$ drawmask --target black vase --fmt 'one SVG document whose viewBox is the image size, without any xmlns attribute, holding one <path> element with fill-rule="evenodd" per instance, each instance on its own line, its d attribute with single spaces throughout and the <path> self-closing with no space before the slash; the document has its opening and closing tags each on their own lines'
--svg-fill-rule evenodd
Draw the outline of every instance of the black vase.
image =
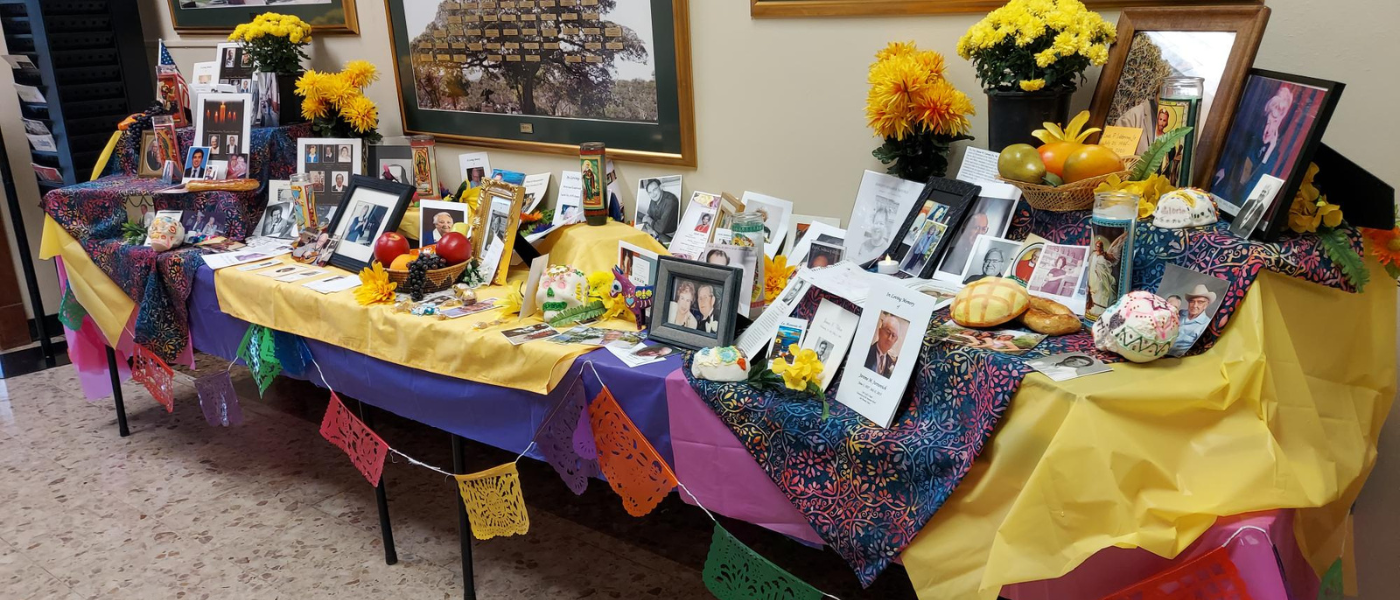
<svg viewBox="0 0 1400 600">
<path fill-rule="evenodd" d="M 1028 92 L 991 90 L 986 92 L 988 100 L 989 149 L 998 152 L 1010 145 L 1021 143 L 1039 146 L 1041 142 L 1031 135 L 1034 130 L 1042 128 L 1044 122 L 1064 123 L 1068 120 L 1072 90 L 1059 89 Z"/>
<path fill-rule="evenodd" d="M 304 74 L 296 71 L 296 73 L 279 73 L 275 75 L 279 100 L 279 106 L 278 110 L 279 126 L 286 126 L 307 121 L 302 115 L 301 106 L 301 98 L 295 94 L 296 81 Z"/>
</svg>

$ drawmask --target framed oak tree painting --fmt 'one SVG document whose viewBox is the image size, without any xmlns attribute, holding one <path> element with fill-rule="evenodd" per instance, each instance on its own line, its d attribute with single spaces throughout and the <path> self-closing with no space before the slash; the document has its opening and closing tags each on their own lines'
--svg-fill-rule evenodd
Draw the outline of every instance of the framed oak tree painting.
<svg viewBox="0 0 1400 600">
<path fill-rule="evenodd" d="M 582 142 L 604 141 L 611 156 L 625 160 L 692 166 L 696 164 L 689 43 L 688 0 L 386 0 L 405 133 L 428 134 L 473 145 L 574 155 Z"/>
</svg>

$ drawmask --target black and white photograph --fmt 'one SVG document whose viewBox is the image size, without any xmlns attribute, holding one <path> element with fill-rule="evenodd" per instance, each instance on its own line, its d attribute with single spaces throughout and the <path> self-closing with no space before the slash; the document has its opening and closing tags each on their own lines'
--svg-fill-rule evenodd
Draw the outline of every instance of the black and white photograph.
<svg viewBox="0 0 1400 600">
<path fill-rule="evenodd" d="M 436 245 L 445 235 L 452 232 L 456 229 L 465 230 L 467 205 L 461 203 L 427 200 L 421 200 L 419 205 L 420 233 L 419 239 L 421 246 Z M 460 231 L 465 235 L 466 231 Z"/>
<path fill-rule="evenodd" d="M 339 240 L 333 251 L 330 264 L 356 273 L 373 261 L 373 245 L 382 233 L 396 229 L 410 201 L 414 190 L 413 186 L 357 175 L 352 176 L 342 201 L 327 229 L 331 237 Z"/>
<path fill-rule="evenodd" d="M 841 239 L 830 242 L 819 240 L 813 240 L 810 244 L 804 266 L 815 269 L 831 266 L 841 262 L 844 255 L 844 247 Z"/>
<path fill-rule="evenodd" d="M 323 211 L 329 212 L 329 207 L 339 206 L 351 176 L 361 174 L 361 164 L 362 140 L 349 138 L 301 138 L 297 140 L 298 146 L 298 173 L 310 176 L 318 217 Z M 341 161 L 342 156 L 349 158 Z"/>
<path fill-rule="evenodd" d="M 1000 277 L 1004 275 L 1021 243 L 1019 242 L 986 235 L 982 235 L 977 238 L 969 261 L 962 278 L 962 283 L 966 284 L 990 277 Z"/>
<path fill-rule="evenodd" d="M 263 211 L 262 220 L 258 222 L 258 226 L 255 235 L 287 240 L 296 238 L 296 193 L 286 180 L 272 180 L 267 183 L 267 209 Z"/>
<path fill-rule="evenodd" d="M 193 146 L 188 149 L 184 163 L 186 166 L 183 178 L 186 182 L 193 180 L 200 180 L 204 179 L 210 152 L 209 147 Z"/>
<path fill-rule="evenodd" d="M 803 348 L 813 350 L 824 367 L 820 377 L 820 387 L 825 392 L 846 356 L 859 321 L 859 315 L 844 308 L 828 299 L 823 299 L 813 317 L 801 343 Z"/>
<path fill-rule="evenodd" d="M 504 284 L 520 225 L 520 215 L 524 202 L 524 187 L 493 179 L 489 179 L 483 183 L 479 197 L 479 209 L 470 217 L 474 220 L 470 229 L 474 253 L 481 260 L 481 274 L 497 284 Z"/>
<path fill-rule="evenodd" d="M 1263 222 L 1266 215 L 1270 214 L 1274 202 L 1285 183 L 1283 180 L 1266 174 L 1262 174 L 1237 215 L 1232 222 L 1229 230 L 1238 236 L 1248 239 Z"/>
<path fill-rule="evenodd" d="M 1111 367 L 1091 355 L 1075 352 L 1067 352 L 1047 356 L 1026 361 L 1026 364 L 1053 380 L 1059 382 L 1066 381 L 1090 375 L 1113 371 Z"/>
<path fill-rule="evenodd" d="M 663 176 L 639 180 L 634 223 L 635 227 L 650 235 L 663 245 L 669 245 L 679 224 L 680 212 L 680 198 L 682 194 L 682 175 Z"/>
<path fill-rule="evenodd" d="M 198 96 L 195 102 L 196 129 L 194 139 L 209 142 L 209 159 L 214 160 L 227 160 L 230 155 L 239 154 L 250 154 L 249 139 L 253 114 L 253 100 L 251 95 L 246 93 L 206 93 Z"/>
<path fill-rule="evenodd" d="M 937 270 L 936 277 L 947 279 L 956 278 L 961 280 L 971 264 L 975 247 L 979 236 L 986 235 L 998 238 L 1004 235 L 1009 226 L 1015 202 L 1009 199 L 985 196 L 980 196 L 958 228 Z M 1010 252 L 1005 255 L 1005 262 L 1009 264 L 1016 247 L 1012 247 Z"/>
<path fill-rule="evenodd" d="M 1186 354 L 1210 325 L 1229 288 L 1229 281 L 1172 264 L 1167 264 L 1156 294 L 1166 300 L 1168 305 L 1178 312 L 1180 326 L 1178 336 L 1168 352 L 1169 356 L 1179 357 Z"/>
<path fill-rule="evenodd" d="M 743 272 L 736 267 L 662 256 L 658 261 L 658 269 L 653 316 L 649 326 L 649 339 L 688 349 L 732 345 L 739 306 L 739 288 Z M 749 252 L 756 254 L 750 247 Z"/>
<path fill-rule="evenodd" d="M 897 236 L 901 235 L 906 216 L 912 211 L 923 189 L 923 184 L 868 170 L 863 174 L 851 214 L 847 221 L 846 258 L 858 264 L 864 264 L 883 258 Z"/>
</svg>

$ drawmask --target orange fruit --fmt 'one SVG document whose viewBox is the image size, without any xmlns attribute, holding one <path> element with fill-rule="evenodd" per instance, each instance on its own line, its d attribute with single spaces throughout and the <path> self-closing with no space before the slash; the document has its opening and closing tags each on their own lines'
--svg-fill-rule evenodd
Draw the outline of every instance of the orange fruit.
<svg viewBox="0 0 1400 600">
<path fill-rule="evenodd" d="M 1038 150 L 1047 172 L 1063 177 L 1063 171 L 1065 163 L 1069 156 L 1084 145 L 1078 142 L 1053 142 L 1042 145 Z"/>
<path fill-rule="evenodd" d="M 408 268 L 408 263 L 416 258 L 408 254 L 404 254 L 395 258 L 389 268 L 389 270 L 400 271 L 406 271 Z"/>
<path fill-rule="evenodd" d="M 1083 146 L 1068 156 L 1064 162 L 1062 176 L 1066 184 L 1103 175 L 1107 175 L 1123 169 L 1123 163 L 1120 157 L 1113 151 L 1106 147 L 1094 144 Z"/>
</svg>

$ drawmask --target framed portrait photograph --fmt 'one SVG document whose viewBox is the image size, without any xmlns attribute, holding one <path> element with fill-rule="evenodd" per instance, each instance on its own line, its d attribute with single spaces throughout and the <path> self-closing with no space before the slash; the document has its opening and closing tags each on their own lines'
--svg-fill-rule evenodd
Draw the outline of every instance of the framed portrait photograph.
<svg viewBox="0 0 1400 600">
<path fill-rule="evenodd" d="M 1117 40 L 1102 71 L 1092 100 L 1090 127 L 1119 126 L 1142 130 L 1136 154 L 1141 154 L 1157 136 L 1170 130 L 1171 111 L 1157 105 L 1163 81 L 1169 77 L 1192 76 L 1204 79 L 1204 92 L 1198 112 L 1191 174 L 1194 185 L 1205 187 L 1215 165 L 1249 69 L 1252 65 L 1271 11 L 1261 3 L 1224 6 L 1126 8 L 1119 15 Z"/>
<path fill-rule="evenodd" d="M 984 235 L 1000 238 L 1004 236 L 1009 226 L 1016 202 L 1010 199 L 988 196 L 979 196 L 966 211 L 959 224 L 950 231 L 940 243 L 947 244 L 946 251 L 938 263 L 938 267 L 930 274 L 932 279 L 961 283 L 965 272 L 971 262 L 978 237 Z M 1008 254 L 1008 264 L 1011 259 Z"/>
<path fill-rule="evenodd" d="M 947 234 L 950 229 L 959 225 L 981 190 L 980 186 L 956 180 L 934 177 L 925 187 L 918 201 L 902 225 L 903 237 L 892 241 L 886 255 L 900 262 L 900 272 L 915 278 L 928 278 L 949 244 L 951 238 Z"/>
<path fill-rule="evenodd" d="M 469 207 L 463 203 L 428 200 L 420 200 L 419 207 L 419 244 L 424 247 L 436 244 L 447 234 L 456 231 L 464 235 L 468 233 L 467 213 Z"/>
<path fill-rule="evenodd" d="M 209 160 L 227 161 L 230 156 L 239 154 L 246 155 L 250 153 L 249 144 L 253 111 L 252 95 L 244 93 L 204 93 L 196 99 L 194 143 L 208 146 Z"/>
<path fill-rule="evenodd" d="M 288 180 L 269 180 L 267 188 L 268 197 L 267 204 L 262 217 L 254 231 L 254 235 L 287 240 L 296 239 L 298 233 L 296 222 L 297 191 L 292 188 Z"/>
<path fill-rule="evenodd" d="M 682 193 L 682 175 L 677 175 L 641 179 L 638 183 L 638 188 L 633 226 L 654 237 L 663 246 L 669 245 L 678 227 L 681 207 L 680 200 Z"/>
<path fill-rule="evenodd" d="M 374 243 L 383 232 L 396 230 L 411 199 L 414 190 L 412 186 L 359 175 L 351 176 L 345 194 L 328 227 L 331 237 L 341 240 L 330 259 L 330 264 L 356 273 L 374 261 L 373 251 Z"/>
<path fill-rule="evenodd" d="M 152 178 L 161 176 L 162 171 L 166 157 L 165 153 L 157 142 L 155 131 L 147 130 L 142 133 L 139 152 L 138 176 Z"/>
<path fill-rule="evenodd" d="M 356 138 L 298 138 L 297 143 L 297 173 L 308 175 L 311 180 L 318 221 L 333 219 L 332 213 L 340 204 L 352 175 L 362 175 L 362 156 L 363 140 Z"/>
<path fill-rule="evenodd" d="M 403 0 L 386 4 L 404 132 L 426 134 L 478 146 L 577 155 L 579 143 L 604 142 L 610 157 L 637 162 L 697 166 L 691 72 L 688 0 L 469 2 L 453 0 Z"/>
<path fill-rule="evenodd" d="M 1209 180 L 1209 191 L 1218 198 L 1221 212 L 1233 218 L 1232 229 L 1246 237 L 1256 234 L 1266 241 L 1276 240 L 1286 224 L 1290 205 L 1319 146 L 1321 139 L 1344 88 L 1342 83 L 1269 71 L 1254 69 L 1250 73 L 1217 165 Z"/>
<path fill-rule="evenodd" d="M 740 287 L 743 271 L 739 267 L 719 265 L 670 257 L 659 257 L 658 264 L 653 317 L 649 324 L 649 338 L 655 341 L 693 350 L 708 347 L 732 345 L 738 310 Z M 702 314 L 709 314 L 715 326 L 702 326 Z M 702 305 L 710 308 L 707 312 Z"/>
<path fill-rule="evenodd" d="M 358 34 L 359 30 L 355 0 L 292 0 L 273 3 L 260 1 L 235 3 L 224 0 L 166 0 L 174 29 L 181 34 L 208 34 L 229 33 L 239 24 L 250 22 L 257 16 L 272 7 L 279 13 L 295 15 L 312 25 L 314 34 Z"/>
<path fill-rule="evenodd" d="M 504 284 L 519 226 L 521 209 L 524 202 L 524 187 L 489 178 L 482 184 L 478 209 L 475 213 L 471 233 L 475 256 L 480 258 L 482 275 L 489 278 L 493 285 Z"/>
</svg>

